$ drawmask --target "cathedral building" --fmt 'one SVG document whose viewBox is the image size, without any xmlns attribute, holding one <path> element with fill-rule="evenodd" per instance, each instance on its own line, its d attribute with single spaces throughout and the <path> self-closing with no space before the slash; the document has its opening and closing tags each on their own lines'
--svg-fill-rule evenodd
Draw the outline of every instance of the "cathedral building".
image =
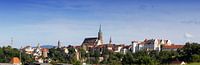
<svg viewBox="0 0 200 65">
<path fill-rule="evenodd" d="M 93 37 L 85 38 L 82 44 L 82 46 L 86 51 L 86 49 L 95 47 L 103 45 L 103 34 L 101 30 L 101 26 L 100 24 L 98 35 L 97 37 Z"/>
</svg>

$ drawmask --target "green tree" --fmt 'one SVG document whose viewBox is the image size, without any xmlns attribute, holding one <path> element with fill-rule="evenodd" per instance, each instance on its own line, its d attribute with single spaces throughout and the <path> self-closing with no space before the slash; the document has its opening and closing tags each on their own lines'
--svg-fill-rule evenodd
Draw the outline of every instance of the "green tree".
<svg viewBox="0 0 200 65">
<path fill-rule="evenodd" d="M 134 64 L 135 64 L 137 59 L 135 58 L 131 52 L 127 52 L 123 58 L 122 63 L 123 65 Z"/>
<path fill-rule="evenodd" d="M 195 54 L 193 55 L 192 56 L 192 62 L 200 62 L 200 55 Z"/>
<path fill-rule="evenodd" d="M 155 58 L 154 59 L 152 55 L 151 57 L 149 53 L 151 52 L 144 51 L 140 51 L 135 53 L 128 52 L 124 57 L 122 61 L 122 64 L 124 65 L 128 65 L 126 64 L 130 65 L 134 64 L 139 65 L 137 64 L 142 65 L 140 64 L 149 65 L 157 65 L 158 63 L 156 59 Z"/>
<path fill-rule="evenodd" d="M 180 55 L 179 59 L 184 60 L 182 61 L 192 62 L 197 60 L 195 59 L 199 57 L 196 55 L 200 55 L 200 44 L 196 43 L 191 43 L 187 42 L 183 48 L 178 50 L 178 51 Z"/>
</svg>

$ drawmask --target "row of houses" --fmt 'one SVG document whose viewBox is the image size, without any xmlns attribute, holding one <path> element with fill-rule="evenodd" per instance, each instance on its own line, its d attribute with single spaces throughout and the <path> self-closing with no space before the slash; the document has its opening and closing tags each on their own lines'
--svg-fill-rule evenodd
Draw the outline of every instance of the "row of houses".
<svg viewBox="0 0 200 65">
<path fill-rule="evenodd" d="M 110 51 L 110 52 L 126 54 L 129 51 L 133 53 L 144 50 L 149 51 L 176 51 L 178 49 L 183 47 L 183 45 L 177 45 L 173 43 L 169 40 L 157 39 L 145 39 L 142 41 L 131 41 L 129 45 L 122 44 L 118 44 L 112 43 L 112 41 L 111 36 L 109 41 L 108 43 L 104 43 L 103 38 L 103 34 L 101 30 L 101 25 L 99 29 L 98 36 L 96 37 L 91 37 L 85 38 L 80 46 L 74 46 L 62 47 L 60 41 L 58 41 L 58 45 L 57 48 L 61 48 L 63 51 L 64 52 L 67 54 L 69 53 L 69 48 L 73 48 L 75 49 L 76 57 L 77 60 L 85 61 L 85 59 L 80 59 L 81 57 L 80 52 L 80 48 L 83 48 L 86 52 L 87 54 L 90 51 L 99 51 L 100 57 L 99 56 L 100 61 L 104 59 L 103 54 L 104 56 L 103 52 L 106 50 Z M 33 48 L 29 46 L 25 47 L 24 50 L 27 54 L 33 54 L 33 55 L 35 59 L 36 60 L 42 63 L 43 63 L 43 59 L 42 61 L 41 56 L 46 57 L 48 57 L 47 52 L 48 54 L 48 49 L 44 48 L 41 48 L 38 43 L 38 46 L 35 48 Z"/>
<path fill-rule="evenodd" d="M 37 46 L 38 47 L 27 46 L 21 49 L 21 51 L 29 55 L 33 55 L 35 61 L 39 62 L 40 63 L 44 63 L 51 62 L 49 60 L 45 59 L 42 58 L 47 58 L 48 56 L 49 51 L 48 48 L 41 48 L 39 42 Z"/>
<path fill-rule="evenodd" d="M 106 44 L 104 44 L 103 39 L 103 34 L 101 30 L 101 24 L 99 30 L 98 35 L 97 37 L 93 37 L 85 38 L 85 39 L 82 44 L 81 46 L 87 51 L 91 49 L 95 49 L 97 48 L 101 49 L 102 48 L 106 48 L 111 51 L 116 52 L 121 52 L 125 53 L 126 51 L 130 50 L 134 53 L 138 51 L 145 50 L 149 51 L 154 50 L 158 51 L 165 50 L 178 50 L 176 49 L 181 48 L 184 46 L 182 45 L 176 45 L 169 40 L 157 39 L 146 39 L 142 41 L 132 41 L 132 44 L 128 45 L 121 44 L 117 45 L 112 43 L 112 41 L 111 36 L 109 42 Z"/>
<path fill-rule="evenodd" d="M 150 40 L 146 39 L 143 41 L 132 41 L 132 52 L 134 53 L 141 50 L 145 50 L 149 51 L 153 50 L 160 51 L 176 51 L 178 49 L 183 47 L 185 45 L 177 45 L 173 44 L 170 40 L 154 39 L 148 39 Z"/>
</svg>

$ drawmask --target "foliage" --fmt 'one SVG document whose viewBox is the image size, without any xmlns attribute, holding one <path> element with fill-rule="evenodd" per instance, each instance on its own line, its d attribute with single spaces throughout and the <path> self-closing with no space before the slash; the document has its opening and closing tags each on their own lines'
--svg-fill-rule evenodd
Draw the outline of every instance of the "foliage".
<svg viewBox="0 0 200 65">
<path fill-rule="evenodd" d="M 122 63 L 123 65 L 132 64 L 136 64 L 139 65 L 137 64 L 142 65 L 140 64 L 149 65 L 156 65 L 158 62 L 153 58 L 149 55 L 147 51 L 141 51 L 134 53 L 128 52 L 124 57 L 122 61 Z"/>
<path fill-rule="evenodd" d="M 23 58 L 21 58 L 23 63 L 29 63 L 34 62 L 34 60 L 33 56 L 25 53 L 21 53 L 21 57 Z"/>
<path fill-rule="evenodd" d="M 185 64 L 188 65 L 200 65 L 200 63 L 194 63 L 196 62 L 192 63 Z"/>
<path fill-rule="evenodd" d="M 185 43 L 187 44 L 181 49 L 177 51 L 179 52 L 181 56 L 179 58 L 183 60 L 183 61 L 192 62 L 199 62 L 200 60 L 199 61 L 200 56 L 199 58 L 200 54 L 200 44 L 196 43 L 191 43 L 187 42 L 189 43 Z"/>
<path fill-rule="evenodd" d="M 75 65 L 81 65 L 81 62 L 80 61 L 76 61 L 72 64 Z"/>
<path fill-rule="evenodd" d="M 59 48 L 53 48 L 49 49 L 49 51 L 48 55 L 54 62 L 61 63 L 71 63 L 75 62 L 76 58 L 75 60 L 75 49 L 71 47 L 71 48 L 68 49 L 69 53 L 68 54 L 64 52 L 65 51 Z"/>
<path fill-rule="evenodd" d="M 100 49 L 89 50 L 88 54 L 83 48 L 77 49 L 79 51 L 81 58 L 82 59 L 86 59 L 86 63 L 93 64 L 99 64 L 118 65 L 154 65 L 165 64 L 169 64 L 173 61 L 176 60 L 190 62 L 188 63 L 200 62 L 200 44 L 196 43 L 186 43 L 186 45 L 181 49 L 176 50 L 178 51 L 139 51 L 135 53 L 130 52 L 132 51 L 127 51 L 127 53 L 126 54 L 118 53 L 111 51 L 110 51 L 107 49 L 103 49 L 103 51 L 98 50 Z M 49 51 L 48 55 L 51 60 L 52 58 L 52 64 L 61 63 L 66 63 L 76 65 L 81 65 L 83 62 L 76 59 L 76 51 L 74 47 L 72 46 L 70 46 L 66 49 L 68 49 L 69 53 L 65 53 L 63 49 L 57 48 L 53 48 L 49 49 Z M 20 50 L 15 48 L 12 48 L 11 46 L 8 46 L 4 47 L 0 47 L 0 63 L 6 63 L 10 62 L 11 58 L 16 57 L 20 57 Z M 34 62 L 34 59 L 32 55 L 24 54 L 26 53 L 21 53 L 21 58 L 23 63 L 27 63 Z M 104 60 L 101 62 L 99 62 L 99 57 L 104 57 Z M 101 53 L 102 51 L 102 55 Z"/>
<path fill-rule="evenodd" d="M 11 46 L 8 46 L 0 48 L 0 63 L 9 63 L 13 57 L 17 57 L 20 58 L 20 50 L 16 48 L 12 48 Z M 22 63 L 34 62 L 33 61 L 33 60 L 32 56 L 24 53 L 21 53 L 21 59 Z"/>
<path fill-rule="evenodd" d="M 15 48 L 10 47 L 12 46 L 6 46 L 8 47 L 4 47 L 0 48 L 0 62 L 2 63 L 6 63 L 10 62 L 10 60 L 14 57 L 19 57 L 19 50 Z"/>
</svg>

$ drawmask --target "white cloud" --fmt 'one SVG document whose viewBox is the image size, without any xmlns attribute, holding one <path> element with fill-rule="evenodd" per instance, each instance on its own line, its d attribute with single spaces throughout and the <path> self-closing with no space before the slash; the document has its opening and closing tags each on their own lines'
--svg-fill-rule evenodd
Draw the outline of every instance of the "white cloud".
<svg viewBox="0 0 200 65">
<path fill-rule="evenodd" d="M 190 33 L 185 33 L 185 38 L 192 38 L 194 36 Z"/>
</svg>

